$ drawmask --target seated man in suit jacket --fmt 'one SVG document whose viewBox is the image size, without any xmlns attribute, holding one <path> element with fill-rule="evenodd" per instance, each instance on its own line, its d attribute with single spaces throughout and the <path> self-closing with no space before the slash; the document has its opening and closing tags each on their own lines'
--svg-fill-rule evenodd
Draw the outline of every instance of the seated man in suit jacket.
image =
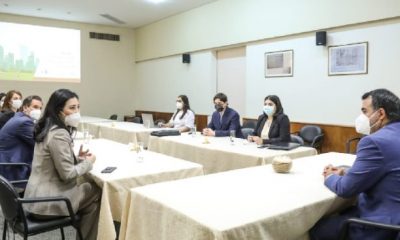
<svg viewBox="0 0 400 240">
<path fill-rule="evenodd" d="M 267 144 L 281 142 L 290 142 L 290 124 L 288 116 L 284 114 L 282 105 L 280 100 L 278 96 L 274 95 L 270 95 L 265 97 L 264 102 L 263 114 L 259 116 L 256 127 L 253 133 L 254 136 L 249 136 L 247 140 L 256 142 L 258 144 Z"/>
<path fill-rule="evenodd" d="M 234 110 L 228 107 L 227 96 L 223 93 L 217 93 L 214 97 L 213 101 L 214 101 L 216 111 L 213 113 L 211 121 L 208 125 L 208 128 L 203 129 L 203 135 L 208 136 L 214 136 L 218 137 L 225 136 L 230 136 L 230 131 L 233 130 L 235 131 L 235 136 L 239 138 L 243 138 L 241 130 L 240 121 L 240 117 L 238 113 Z"/>
<path fill-rule="evenodd" d="M 31 165 L 33 157 L 34 141 L 33 135 L 34 129 L 34 121 L 40 118 L 42 106 L 42 99 L 38 96 L 30 96 L 25 98 L 22 104 L 22 112 L 17 112 L 3 127 L 0 131 L 0 161 L 8 163 L 27 163 Z M 2 167 L 0 170 L 0 174 L 9 180 L 19 180 L 28 179 L 29 175 L 26 168 Z"/>
<path fill-rule="evenodd" d="M 357 157 L 352 167 L 344 173 L 344 169 L 334 167 L 330 165 L 324 168 L 325 185 L 340 197 L 349 198 L 359 195 L 357 206 L 346 210 L 338 215 L 321 219 L 310 232 L 311 238 L 315 240 L 320 239 L 339 239 L 340 229 L 347 218 L 355 217 L 379 223 L 400 225 L 400 219 L 400 147 L 400 99 L 391 92 L 385 89 L 378 89 L 365 93 L 362 97 L 362 113 L 356 120 L 356 132 L 367 135 L 361 139 L 357 147 Z M 349 231 L 350 239 L 396 239 L 397 233 L 391 231 L 357 225 L 350 225 Z"/>
</svg>

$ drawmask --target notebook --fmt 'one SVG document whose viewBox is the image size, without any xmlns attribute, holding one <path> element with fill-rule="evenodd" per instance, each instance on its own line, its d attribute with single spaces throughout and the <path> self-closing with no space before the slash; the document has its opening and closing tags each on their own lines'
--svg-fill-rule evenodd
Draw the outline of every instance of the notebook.
<svg viewBox="0 0 400 240">
<path fill-rule="evenodd" d="M 150 128 L 154 128 L 154 124 L 153 115 L 151 114 L 146 113 L 142 113 L 141 116 L 142 116 L 143 124 L 145 127 Z"/>
<path fill-rule="evenodd" d="M 301 146 L 299 143 L 286 142 L 280 142 L 282 143 L 278 143 L 270 144 L 268 147 L 268 149 L 281 150 L 290 150 L 298 147 Z"/>
</svg>

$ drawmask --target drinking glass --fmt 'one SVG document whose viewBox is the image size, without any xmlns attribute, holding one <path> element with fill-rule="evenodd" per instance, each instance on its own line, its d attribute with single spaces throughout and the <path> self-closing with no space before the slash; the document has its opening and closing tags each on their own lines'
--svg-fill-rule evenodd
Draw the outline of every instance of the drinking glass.
<svg viewBox="0 0 400 240">
<path fill-rule="evenodd" d="M 144 157 L 143 154 L 143 142 L 137 142 L 135 147 L 135 151 L 137 155 L 137 162 L 139 163 L 143 162 Z"/>
<path fill-rule="evenodd" d="M 193 138 L 194 137 L 196 136 L 196 130 L 197 132 L 196 127 L 197 126 L 194 126 L 190 128 L 190 132 Z"/>
<path fill-rule="evenodd" d="M 88 144 L 90 140 L 89 130 L 87 129 L 83 129 L 83 139 L 85 144 Z"/>
<path fill-rule="evenodd" d="M 235 134 L 235 130 L 230 130 L 230 139 L 231 145 L 234 145 Z"/>
</svg>

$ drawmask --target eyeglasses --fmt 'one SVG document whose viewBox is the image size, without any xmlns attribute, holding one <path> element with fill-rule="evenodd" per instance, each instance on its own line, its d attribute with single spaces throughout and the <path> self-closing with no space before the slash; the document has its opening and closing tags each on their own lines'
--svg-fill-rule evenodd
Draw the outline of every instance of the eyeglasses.
<svg viewBox="0 0 400 240">
<path fill-rule="evenodd" d="M 176 102 L 182 102 L 182 100 L 176 100 Z"/>
</svg>

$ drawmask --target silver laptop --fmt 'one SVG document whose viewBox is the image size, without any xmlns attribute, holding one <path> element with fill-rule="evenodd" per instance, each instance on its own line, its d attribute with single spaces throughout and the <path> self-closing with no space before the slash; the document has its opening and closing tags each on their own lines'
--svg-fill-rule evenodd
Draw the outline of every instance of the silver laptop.
<svg viewBox="0 0 400 240">
<path fill-rule="evenodd" d="M 154 121 L 153 116 L 152 114 L 144 113 L 143 113 L 141 114 L 142 118 L 144 127 L 149 128 L 154 128 Z"/>
</svg>

